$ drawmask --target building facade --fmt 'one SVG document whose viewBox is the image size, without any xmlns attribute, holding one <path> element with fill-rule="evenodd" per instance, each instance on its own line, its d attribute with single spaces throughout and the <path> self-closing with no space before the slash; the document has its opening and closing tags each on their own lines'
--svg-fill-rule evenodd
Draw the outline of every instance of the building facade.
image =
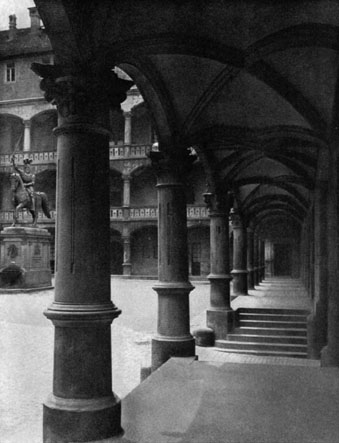
<svg viewBox="0 0 339 443">
<path fill-rule="evenodd" d="M 57 112 L 54 106 L 46 102 L 41 92 L 39 78 L 30 70 L 31 63 L 53 64 L 54 58 L 52 49 L 36 8 L 32 6 L 29 10 L 31 25 L 28 29 L 18 29 L 15 15 L 9 16 L 9 30 L 0 32 L 0 121 L 0 182 L 0 226 L 5 227 L 11 225 L 13 218 L 13 209 L 9 179 L 9 175 L 12 171 L 10 160 L 12 155 L 16 155 L 18 164 L 22 164 L 24 158 L 32 158 L 32 169 L 36 177 L 35 191 L 44 191 L 48 195 L 52 217 L 51 221 L 39 213 L 39 226 L 47 229 L 52 234 L 51 253 L 51 266 L 54 271 L 54 248 L 56 209 L 56 167 L 57 161 L 56 138 L 52 131 L 57 125 Z M 130 276 L 134 275 L 156 277 L 158 266 L 157 213 L 157 201 L 156 178 L 147 155 L 156 140 L 156 136 L 147 107 L 137 87 L 133 86 L 127 93 L 127 98 L 121 105 L 122 112 L 111 111 L 109 152 L 110 166 L 110 217 L 111 235 L 110 240 L 111 274 Z M 191 275 L 206 277 L 209 273 L 209 219 L 203 196 L 206 186 L 206 181 L 202 172 L 202 165 L 198 163 L 187 179 L 187 216 L 189 232 L 189 267 Z M 21 212 L 21 222 L 30 223 L 30 213 Z"/>
</svg>

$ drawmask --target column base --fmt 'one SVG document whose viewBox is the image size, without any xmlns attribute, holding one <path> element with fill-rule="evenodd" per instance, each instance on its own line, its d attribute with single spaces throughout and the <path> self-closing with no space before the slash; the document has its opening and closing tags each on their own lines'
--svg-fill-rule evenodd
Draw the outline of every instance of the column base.
<svg viewBox="0 0 339 443">
<path fill-rule="evenodd" d="M 123 275 L 127 276 L 131 276 L 132 266 L 132 264 L 130 263 L 123 263 L 122 268 L 123 266 Z"/>
<path fill-rule="evenodd" d="M 246 270 L 232 270 L 231 274 L 233 278 L 233 295 L 238 295 L 236 296 L 243 295 L 248 295 L 247 281 L 247 277 L 248 271 Z"/>
<path fill-rule="evenodd" d="M 218 340 L 222 339 L 226 339 L 228 333 L 232 331 L 235 325 L 235 312 L 230 308 L 222 310 L 218 309 L 207 309 L 207 326 L 213 330 L 215 335 L 215 339 Z"/>
<path fill-rule="evenodd" d="M 170 358 L 173 357 L 191 357 L 195 356 L 195 340 L 191 335 L 186 337 L 155 337 L 152 341 L 152 371 L 156 370 Z"/>
<path fill-rule="evenodd" d="M 321 354 L 321 367 L 339 367 L 339 351 L 338 347 L 334 349 L 330 346 L 328 345 L 322 349 Z"/>
<path fill-rule="evenodd" d="M 308 354 L 308 358 L 315 359 L 321 359 L 321 350 L 326 346 L 327 342 L 327 334 L 326 325 L 327 323 L 326 312 L 316 313 L 318 314 L 312 314 L 308 316 L 307 321 L 307 336 Z"/>
<path fill-rule="evenodd" d="M 43 406 L 43 443 L 56 443 L 85 442 L 106 439 L 123 433 L 121 426 L 121 404 L 119 399 L 113 394 L 112 396 L 98 399 L 65 399 L 57 397 L 51 394 Z"/>
</svg>

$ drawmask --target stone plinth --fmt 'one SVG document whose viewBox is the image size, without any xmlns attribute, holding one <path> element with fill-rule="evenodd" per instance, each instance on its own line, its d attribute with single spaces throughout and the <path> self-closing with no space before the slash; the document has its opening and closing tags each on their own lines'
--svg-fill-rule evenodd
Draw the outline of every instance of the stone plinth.
<svg viewBox="0 0 339 443">
<path fill-rule="evenodd" d="M 12 289 L 23 288 L 34 288 L 51 287 L 50 255 L 50 234 L 46 229 L 27 227 L 6 227 L 0 234 L 0 288 Z"/>
</svg>

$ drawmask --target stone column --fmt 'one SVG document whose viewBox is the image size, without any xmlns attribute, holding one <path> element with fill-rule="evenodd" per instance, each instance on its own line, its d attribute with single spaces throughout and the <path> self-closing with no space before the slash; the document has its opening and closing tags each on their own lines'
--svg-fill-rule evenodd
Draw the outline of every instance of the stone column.
<svg viewBox="0 0 339 443">
<path fill-rule="evenodd" d="M 131 112 L 125 112 L 124 115 L 124 124 L 125 122 L 124 131 L 124 144 L 126 145 L 130 145 L 131 143 L 132 128 L 131 123 L 131 119 L 132 115 Z"/>
<path fill-rule="evenodd" d="M 260 240 L 259 247 L 259 257 L 260 267 L 259 276 L 260 282 L 264 280 L 265 276 L 265 242 L 264 240 Z"/>
<path fill-rule="evenodd" d="M 57 168 L 57 254 L 55 292 L 55 300 L 45 313 L 55 326 L 54 369 L 53 392 L 44 404 L 43 435 L 44 442 L 53 443 L 64 441 L 85 441 L 105 439 L 121 432 L 121 407 L 119 399 L 112 391 L 111 346 L 111 323 L 121 312 L 110 300 L 110 254 L 108 246 L 110 237 L 109 210 L 109 133 L 106 129 L 108 113 L 107 96 L 112 99 L 111 105 L 118 107 L 131 83 L 120 80 L 112 73 L 95 75 L 96 84 L 91 76 L 85 77 L 85 72 L 82 77 L 63 76 L 59 68 L 54 68 L 54 77 L 42 80 L 41 85 L 47 99 L 58 106 L 58 125 L 56 129 L 58 161 Z M 46 71 L 42 65 L 35 64 L 31 68 L 43 78 Z M 115 92 L 118 98 L 113 102 Z"/>
<path fill-rule="evenodd" d="M 267 241 L 265 244 L 265 267 L 266 275 L 271 278 L 274 274 L 274 246 L 272 241 Z"/>
<path fill-rule="evenodd" d="M 327 202 L 328 186 L 327 182 L 321 182 L 316 185 L 314 203 L 314 247 L 315 251 L 314 276 L 314 291 L 315 297 L 313 310 L 312 314 L 308 317 L 308 356 L 311 358 L 319 359 L 321 350 L 326 344 L 327 340 L 327 311 L 328 307 L 327 292 L 328 281 L 327 260 Z"/>
<path fill-rule="evenodd" d="M 246 229 L 244 225 L 238 210 L 234 209 L 231 212 L 231 216 L 233 231 L 233 269 L 231 273 L 233 278 L 233 295 L 247 295 L 247 273 L 248 275 L 247 266 L 247 248 Z"/>
<path fill-rule="evenodd" d="M 186 200 L 182 179 L 187 174 L 187 170 L 194 156 L 186 156 L 186 152 L 175 152 L 173 149 L 170 155 L 162 152 L 150 152 L 150 157 L 157 176 L 158 206 L 158 252 L 159 280 L 154 289 L 158 295 L 158 322 L 157 335 L 152 341 L 152 371 L 156 369 L 173 356 L 186 357 L 195 355 L 195 341 L 190 333 L 189 294 L 193 288 L 188 279 L 188 258 L 187 235 Z"/>
<path fill-rule="evenodd" d="M 131 274 L 132 267 L 131 258 L 131 239 L 129 234 L 124 236 L 123 237 L 123 275 L 126 276 L 130 276 Z"/>
<path fill-rule="evenodd" d="M 30 151 L 31 147 L 31 121 L 29 120 L 24 120 L 24 144 L 23 149 L 25 152 Z"/>
<path fill-rule="evenodd" d="M 129 207 L 130 205 L 130 182 L 131 180 L 129 175 L 123 175 L 123 206 L 125 207 Z"/>
<path fill-rule="evenodd" d="M 229 200 L 227 194 L 217 194 L 205 193 L 204 198 L 209 210 L 210 224 L 210 267 L 211 271 L 207 278 L 210 280 L 210 306 L 207 310 L 207 326 L 214 330 L 215 339 L 226 339 L 227 335 L 233 328 L 235 320 L 233 311 L 230 305 L 230 282 L 232 278 L 230 274 L 229 253 Z"/>
<path fill-rule="evenodd" d="M 321 350 L 321 365 L 327 367 L 339 367 L 339 305 L 338 288 L 339 282 L 338 269 L 339 257 L 338 238 L 339 234 L 338 227 L 338 165 L 337 150 L 339 139 L 331 146 L 330 153 L 329 168 L 328 175 L 329 185 L 327 197 L 327 271 L 327 283 L 328 305 L 327 321 L 328 325 L 327 336 L 327 345 Z"/>
<path fill-rule="evenodd" d="M 255 232 L 253 238 L 253 242 L 254 248 L 253 246 L 254 254 L 253 252 L 254 258 L 254 285 L 257 286 L 259 285 L 259 239 L 257 234 Z"/>
<path fill-rule="evenodd" d="M 254 276 L 254 234 L 253 229 L 249 227 L 248 229 L 247 227 L 247 266 L 248 274 L 247 278 L 248 284 L 248 289 L 254 289 L 254 285 L 255 281 Z"/>
</svg>

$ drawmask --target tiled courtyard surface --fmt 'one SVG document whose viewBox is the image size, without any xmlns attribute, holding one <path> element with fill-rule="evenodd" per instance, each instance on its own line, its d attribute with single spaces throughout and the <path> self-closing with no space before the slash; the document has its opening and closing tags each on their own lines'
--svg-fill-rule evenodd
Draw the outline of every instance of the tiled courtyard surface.
<svg viewBox="0 0 339 443">
<path fill-rule="evenodd" d="M 33 293 L 0 294 L 0 443 L 42 443 L 42 404 L 52 389 L 53 339 L 53 328 L 51 323 L 41 314 L 53 300 L 53 290 Z M 112 324 L 113 389 L 122 399 L 139 384 L 141 367 L 150 365 L 151 338 L 156 331 L 157 311 L 157 294 L 151 289 L 156 281 L 142 280 L 126 280 L 112 278 L 112 300 L 123 312 Z M 232 307 L 236 309 L 241 306 L 258 307 L 286 307 L 309 308 L 309 301 L 298 282 L 283 280 L 263 282 L 255 291 L 250 291 L 251 297 L 239 297 L 232 301 Z M 204 348 L 196 348 L 200 360 L 237 363 L 267 363 L 275 365 L 319 365 L 319 362 L 308 362 L 304 360 L 236 355 Z M 191 330 L 205 324 L 205 311 L 209 304 L 209 285 L 202 282 L 192 282 L 195 287 L 190 296 L 191 318 Z"/>
<path fill-rule="evenodd" d="M 52 389 L 53 346 L 54 330 L 51 322 L 44 317 L 42 313 L 53 300 L 53 290 L 33 293 L 0 294 L 0 443 L 40 443 L 42 439 L 42 404 Z M 112 278 L 112 300 L 123 312 L 112 324 L 113 390 L 122 398 L 140 383 L 140 367 L 150 365 L 150 341 L 156 330 L 157 312 L 157 294 L 151 289 L 155 281 L 141 280 L 122 280 Z M 208 284 L 194 283 L 195 288 L 190 297 L 192 324 L 199 324 L 201 314 L 208 305 L 209 299 Z"/>
</svg>

